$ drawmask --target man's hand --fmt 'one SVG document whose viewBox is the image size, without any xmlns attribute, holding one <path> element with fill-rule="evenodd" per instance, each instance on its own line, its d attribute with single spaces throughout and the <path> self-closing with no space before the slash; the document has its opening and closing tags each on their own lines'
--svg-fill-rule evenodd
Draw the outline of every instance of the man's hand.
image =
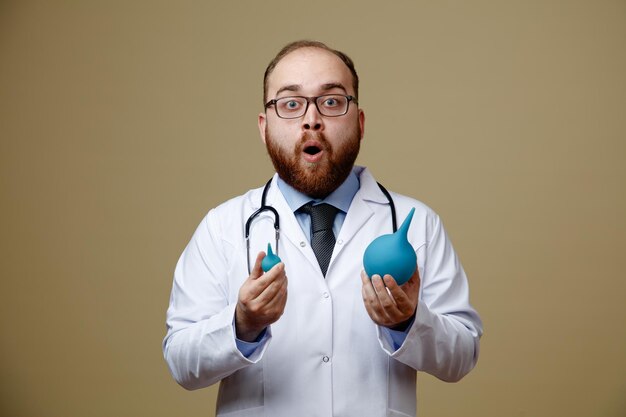
<svg viewBox="0 0 626 417">
<path fill-rule="evenodd" d="M 260 252 L 257 256 L 255 263 L 250 275 L 240 288 L 235 313 L 235 325 L 237 339 L 250 342 L 254 341 L 265 328 L 278 320 L 283 313 L 287 298 L 287 278 L 285 274 L 284 266 L 282 262 L 276 265 L 265 274 L 261 267 L 261 261 L 266 256 L 265 252 Z"/>
<path fill-rule="evenodd" d="M 366 310 L 373 321 L 379 325 L 390 328 L 394 328 L 406 326 L 415 313 L 417 308 L 420 283 L 419 270 L 418 267 L 412 277 L 402 286 L 398 286 L 396 282 L 391 275 L 385 275 L 383 279 L 378 275 L 374 275 L 371 280 L 363 270 L 361 274 L 362 282 L 362 295 Z"/>
</svg>

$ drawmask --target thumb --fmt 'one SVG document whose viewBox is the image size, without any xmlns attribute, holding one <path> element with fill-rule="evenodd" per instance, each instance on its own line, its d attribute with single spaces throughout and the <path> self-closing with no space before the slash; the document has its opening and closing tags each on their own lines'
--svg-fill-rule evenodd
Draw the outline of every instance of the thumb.
<svg viewBox="0 0 626 417">
<path fill-rule="evenodd" d="M 259 252 L 256 258 L 254 266 L 250 274 L 249 279 L 256 279 L 260 277 L 264 273 L 262 269 L 261 264 L 262 261 L 266 255 L 265 251 L 260 251 L 262 252 Z"/>
</svg>

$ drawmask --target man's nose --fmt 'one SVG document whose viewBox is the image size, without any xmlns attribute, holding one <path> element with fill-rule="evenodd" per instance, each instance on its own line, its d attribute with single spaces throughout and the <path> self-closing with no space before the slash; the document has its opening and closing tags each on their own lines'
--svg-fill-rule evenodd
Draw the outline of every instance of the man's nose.
<svg viewBox="0 0 626 417">
<path fill-rule="evenodd" d="M 302 121 L 302 125 L 303 129 L 308 130 L 323 130 L 323 120 L 322 116 L 317 109 L 315 102 L 311 101 L 306 112 L 303 117 Z"/>
</svg>

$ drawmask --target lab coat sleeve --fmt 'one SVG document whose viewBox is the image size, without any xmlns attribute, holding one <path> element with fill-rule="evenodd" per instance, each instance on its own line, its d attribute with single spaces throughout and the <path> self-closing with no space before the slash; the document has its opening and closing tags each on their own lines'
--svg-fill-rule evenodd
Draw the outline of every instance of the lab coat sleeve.
<svg viewBox="0 0 626 417">
<path fill-rule="evenodd" d="M 202 221 L 177 263 L 167 316 L 167 332 L 163 344 L 164 357 L 175 380 L 186 389 L 198 389 L 214 384 L 237 370 L 259 361 L 271 337 L 270 328 L 258 347 L 247 359 L 237 348 L 233 324 L 236 300 L 229 300 L 229 288 L 227 255 L 233 249 L 232 244 L 221 238 L 219 219 L 213 210 Z"/>
<path fill-rule="evenodd" d="M 479 340 L 482 333 L 482 321 L 469 302 L 469 291 L 467 278 L 437 215 L 433 214 L 427 223 L 428 241 L 416 251 L 418 258 L 418 263 L 424 266 L 420 268 L 421 290 L 415 320 L 401 346 L 396 350 L 387 333 L 378 328 L 378 337 L 382 348 L 393 358 L 417 370 L 426 372 L 444 381 L 456 382 L 468 373 L 476 364 L 479 351 Z"/>
</svg>

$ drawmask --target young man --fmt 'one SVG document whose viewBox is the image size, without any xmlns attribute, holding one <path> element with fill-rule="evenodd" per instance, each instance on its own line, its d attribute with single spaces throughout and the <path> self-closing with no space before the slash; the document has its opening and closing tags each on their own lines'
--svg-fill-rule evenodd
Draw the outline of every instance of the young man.
<svg viewBox="0 0 626 417">
<path fill-rule="evenodd" d="M 208 212 L 177 264 L 167 321 L 168 331 L 163 344 L 165 358 L 175 379 L 187 389 L 198 389 L 221 381 L 216 414 L 236 416 L 416 416 L 416 371 L 425 371 L 445 381 L 459 381 L 477 362 L 482 322 L 469 303 L 468 281 L 436 213 L 418 201 L 392 192 L 388 197 L 366 168 L 354 166 L 364 131 L 365 115 L 358 105 L 358 78 L 351 59 L 319 42 L 302 41 L 287 45 L 267 67 L 264 84 L 265 111 L 258 116 L 259 129 L 277 173 L 268 184 L 231 200 Z M 362 264 L 364 250 L 376 237 L 392 232 L 391 210 L 403 220 L 412 208 L 416 210 L 407 236 L 417 256 L 417 271 L 400 287 L 390 275 L 367 277 Z M 265 273 L 260 265 L 269 241 L 283 260 Z M 280 239 L 275 247 L 277 217 L 268 206 L 279 216 Z"/>
</svg>

